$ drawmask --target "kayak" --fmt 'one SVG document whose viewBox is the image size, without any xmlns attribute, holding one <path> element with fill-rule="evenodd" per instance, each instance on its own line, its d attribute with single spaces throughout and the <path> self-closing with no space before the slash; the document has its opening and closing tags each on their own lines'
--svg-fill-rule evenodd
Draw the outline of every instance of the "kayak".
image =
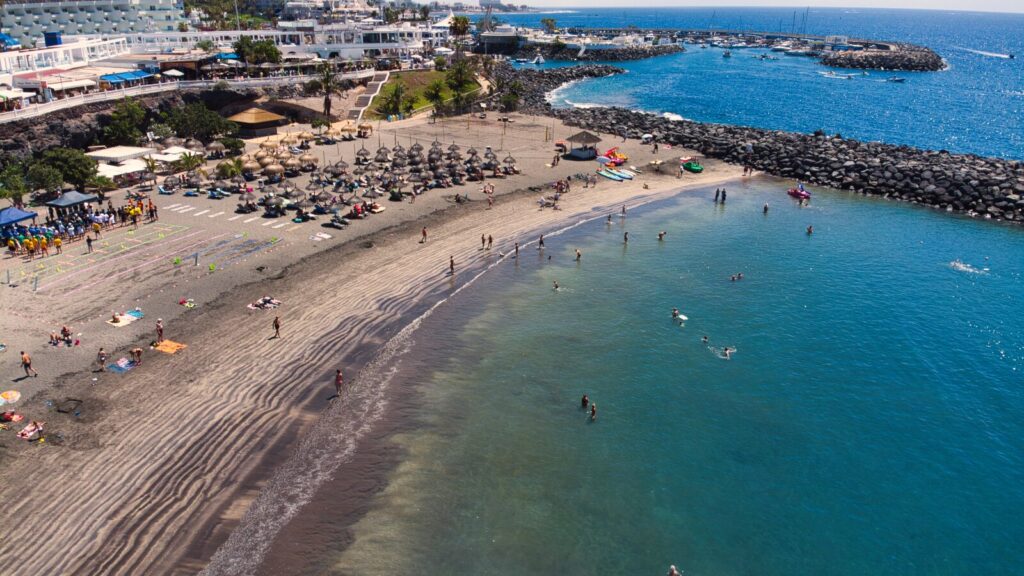
<svg viewBox="0 0 1024 576">
<path fill-rule="evenodd" d="M 811 194 L 805 190 L 801 190 L 797 188 L 791 188 L 786 192 L 790 196 L 799 199 L 811 199 Z"/>
<path fill-rule="evenodd" d="M 682 165 L 683 169 L 689 172 L 694 173 L 700 173 L 703 171 L 704 167 L 695 161 L 690 161 L 692 162 L 687 162 Z"/>
</svg>

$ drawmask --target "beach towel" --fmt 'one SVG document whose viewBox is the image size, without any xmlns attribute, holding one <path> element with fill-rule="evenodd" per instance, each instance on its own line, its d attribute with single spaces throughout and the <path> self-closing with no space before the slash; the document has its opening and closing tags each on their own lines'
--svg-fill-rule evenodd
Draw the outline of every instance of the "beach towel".
<svg viewBox="0 0 1024 576">
<path fill-rule="evenodd" d="M 117 317 L 118 321 L 116 322 L 112 319 L 107 320 L 106 323 L 116 327 L 124 327 L 144 317 L 144 314 L 138 310 L 131 310 L 123 314 L 118 314 Z"/>
<path fill-rule="evenodd" d="M 175 354 L 179 351 L 187 347 L 187 345 L 168 340 L 164 340 L 164 341 L 156 345 L 155 348 L 157 350 L 169 354 Z"/>
<path fill-rule="evenodd" d="M 15 413 L 14 411 L 7 411 L 0 414 L 0 422 L 20 422 L 24 419 L 23 415 Z"/>
<path fill-rule="evenodd" d="M 107 369 L 112 372 L 119 373 L 123 373 L 128 371 L 135 367 L 135 363 L 126 358 L 123 357 L 115 362 L 108 364 Z"/>
<path fill-rule="evenodd" d="M 15 390 L 8 390 L 0 393 L 0 405 L 17 403 L 16 402 L 20 399 L 21 393 Z"/>
<path fill-rule="evenodd" d="M 38 422 L 40 423 L 32 422 L 20 431 L 17 436 L 28 441 L 32 441 L 38 439 L 43 430 L 43 425 L 46 423 Z"/>
<path fill-rule="evenodd" d="M 273 297 L 266 296 L 246 306 L 248 309 L 255 310 L 259 309 L 262 310 L 276 309 L 281 305 L 281 301 L 271 298 Z"/>
<path fill-rule="evenodd" d="M 180 299 L 178 303 L 188 309 L 192 309 L 196 307 L 196 305 L 193 300 L 194 299 Z"/>
<path fill-rule="evenodd" d="M 136 308 L 137 309 L 127 311 L 126 314 L 127 315 L 131 316 L 137 319 L 142 319 L 144 316 L 144 314 L 140 309 Z"/>
</svg>

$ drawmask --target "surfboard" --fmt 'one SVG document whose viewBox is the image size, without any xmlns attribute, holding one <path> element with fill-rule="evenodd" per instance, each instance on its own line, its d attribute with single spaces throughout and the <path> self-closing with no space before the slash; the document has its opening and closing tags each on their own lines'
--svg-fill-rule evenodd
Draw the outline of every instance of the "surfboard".
<svg viewBox="0 0 1024 576">
<path fill-rule="evenodd" d="M 622 181 L 623 178 L 612 173 L 606 170 L 603 170 L 596 172 L 600 175 L 608 179 L 615 181 Z"/>
</svg>

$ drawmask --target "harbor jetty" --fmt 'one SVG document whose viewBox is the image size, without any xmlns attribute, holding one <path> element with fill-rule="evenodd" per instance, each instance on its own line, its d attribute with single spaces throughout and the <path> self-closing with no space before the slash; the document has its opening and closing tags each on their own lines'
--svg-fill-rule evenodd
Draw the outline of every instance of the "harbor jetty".
<svg viewBox="0 0 1024 576">
<path fill-rule="evenodd" d="M 633 61 L 686 51 L 681 44 L 642 45 L 628 46 L 596 50 L 581 50 L 577 48 L 571 48 L 562 42 L 557 44 L 542 44 L 533 45 L 529 48 L 520 49 L 516 54 L 515 58 L 534 58 L 538 53 L 546 60 L 558 60 L 588 62 L 600 61 L 605 62 Z"/>
<path fill-rule="evenodd" d="M 504 76 L 503 86 L 516 79 L 522 87 L 522 111 L 553 116 L 572 126 L 635 138 L 651 133 L 658 142 L 697 150 L 706 156 L 748 166 L 771 175 L 828 187 L 931 206 L 948 211 L 1007 221 L 1024 222 L 1024 162 L 848 139 L 819 132 L 808 134 L 670 119 L 658 115 L 619 108 L 555 109 L 543 96 L 559 83 L 615 73 L 616 68 L 608 66 L 584 66 L 546 71 L 518 71 L 503 65 L 495 73 Z"/>
<path fill-rule="evenodd" d="M 891 48 L 883 49 L 871 48 L 858 51 L 851 51 L 831 52 L 823 55 L 820 62 L 827 66 L 842 68 L 894 70 L 907 71 L 939 71 L 945 68 L 946 64 L 939 55 L 930 49 L 919 46 L 907 44 L 896 44 Z"/>
</svg>

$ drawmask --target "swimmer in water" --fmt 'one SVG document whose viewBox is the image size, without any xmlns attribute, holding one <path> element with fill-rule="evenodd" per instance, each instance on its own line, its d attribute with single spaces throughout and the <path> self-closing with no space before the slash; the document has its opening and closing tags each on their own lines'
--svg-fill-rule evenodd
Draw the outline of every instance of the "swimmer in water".
<svg viewBox="0 0 1024 576">
<path fill-rule="evenodd" d="M 707 336 L 706 335 L 702 337 L 702 343 L 707 344 L 708 344 L 709 340 Z"/>
<path fill-rule="evenodd" d="M 596 421 L 597 413 L 596 403 L 592 403 L 590 406 L 590 420 L 592 421 Z"/>
<path fill-rule="evenodd" d="M 553 285 L 553 289 L 557 291 L 558 289 L 559 291 L 559 286 L 556 280 L 555 282 L 554 280 Z"/>
<path fill-rule="evenodd" d="M 666 232 L 664 231 L 662 231 L 658 233 L 658 239 L 659 241 L 663 241 L 666 234 Z"/>
<path fill-rule="evenodd" d="M 731 277 L 731 281 L 734 282 L 737 280 L 737 276 L 736 275 L 732 275 Z"/>
<path fill-rule="evenodd" d="M 768 203 L 765 203 L 763 207 L 763 214 L 767 214 L 769 210 L 769 206 Z"/>
<path fill-rule="evenodd" d="M 576 262 L 580 262 L 581 260 L 582 255 L 580 250 L 576 248 L 575 252 L 575 256 Z"/>
<path fill-rule="evenodd" d="M 624 235 L 624 243 L 628 243 L 628 232 L 625 232 Z"/>
<path fill-rule="evenodd" d="M 624 204 L 621 209 L 621 215 L 624 216 L 626 215 L 626 207 Z"/>
<path fill-rule="evenodd" d="M 737 278 L 738 280 L 742 280 L 743 278 L 743 274 L 742 272 L 737 274 Z"/>
<path fill-rule="evenodd" d="M 731 353 L 735 350 L 729 347 L 726 347 L 723 349 L 724 359 L 729 360 L 731 359 Z"/>
<path fill-rule="evenodd" d="M 808 226 L 806 230 L 806 234 L 808 235 L 812 235 L 813 233 L 813 226 Z"/>
<path fill-rule="evenodd" d="M 581 402 L 581 406 L 584 410 L 585 409 L 587 408 L 589 403 L 589 399 L 587 395 L 585 393 L 582 397 Z"/>
<path fill-rule="evenodd" d="M 673 319 L 677 319 L 679 316 L 679 311 L 677 308 L 673 308 L 672 311 L 672 317 Z"/>
<path fill-rule="evenodd" d="M 607 224 L 611 224 L 612 222 L 612 216 L 610 213 L 607 217 Z"/>
</svg>

